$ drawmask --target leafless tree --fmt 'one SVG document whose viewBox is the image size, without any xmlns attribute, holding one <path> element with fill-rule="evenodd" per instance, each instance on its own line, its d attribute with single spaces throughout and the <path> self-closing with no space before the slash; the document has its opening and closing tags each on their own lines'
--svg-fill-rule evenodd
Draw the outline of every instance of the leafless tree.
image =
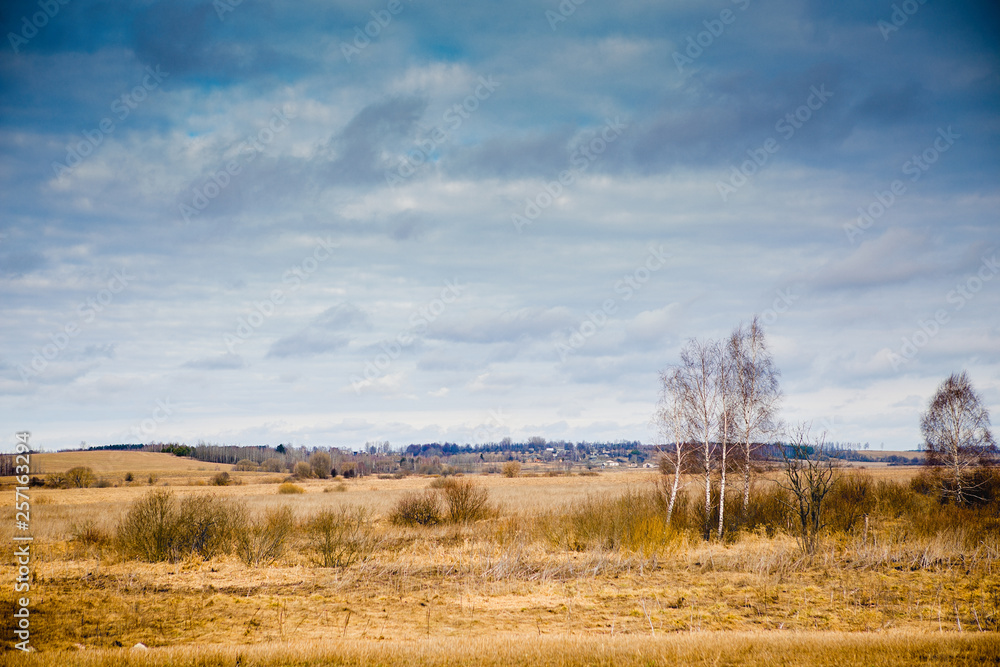
<svg viewBox="0 0 1000 667">
<path fill-rule="evenodd" d="M 686 468 L 686 459 L 690 438 L 689 424 L 686 415 L 688 400 L 688 390 L 684 382 L 685 376 L 678 367 L 674 366 L 661 372 L 661 394 L 655 418 L 661 443 L 673 443 L 673 452 L 663 452 L 660 461 L 660 470 L 663 475 L 663 489 L 667 502 L 667 519 L 668 525 L 671 520 L 681 482 L 681 477 Z M 672 481 L 667 482 L 668 476 L 672 476 Z"/>
<path fill-rule="evenodd" d="M 799 541 L 804 551 L 809 554 L 815 553 L 820 532 L 824 526 L 823 517 L 823 502 L 838 480 L 839 475 L 833 459 L 825 455 L 825 433 L 815 438 L 810 435 L 810 425 L 802 424 L 795 428 L 787 445 L 781 448 L 785 478 L 777 481 L 778 485 L 790 492 L 793 498 L 792 507 L 799 519 Z"/>
<path fill-rule="evenodd" d="M 685 414 L 693 439 L 699 440 L 704 468 L 705 506 L 704 538 L 708 540 L 711 536 L 711 491 L 714 445 L 713 438 L 716 434 L 719 417 L 720 393 L 717 378 L 719 371 L 720 346 L 713 340 L 701 341 L 692 338 L 681 351 L 678 372 L 686 389 L 685 396 Z"/>
<path fill-rule="evenodd" d="M 933 475 L 938 482 L 942 497 L 952 498 L 960 504 L 976 498 L 977 487 L 973 478 L 976 468 L 996 463 L 997 448 L 990 427 L 989 413 L 973 386 L 967 374 L 964 370 L 959 374 L 953 374 L 940 385 L 921 420 L 921 428 L 926 454 L 926 464 L 932 467 Z"/>
<path fill-rule="evenodd" d="M 723 538 L 724 530 L 725 506 L 728 459 L 737 412 L 737 395 L 735 383 L 735 358 L 731 353 L 729 344 L 724 345 L 720 343 L 717 354 L 717 368 L 715 378 L 719 400 L 717 421 L 718 443 L 717 447 L 719 463 L 719 505 L 717 534 L 719 539 Z"/>
<path fill-rule="evenodd" d="M 743 448 L 743 499 L 742 508 L 744 518 L 748 510 L 751 480 L 753 452 L 758 443 L 772 436 L 779 428 L 777 413 L 782 395 L 778 381 L 780 373 L 776 367 L 765 340 L 765 335 L 758 319 L 755 315 L 748 326 L 741 325 L 731 333 L 727 346 L 727 353 L 732 362 L 733 397 L 735 418 L 734 431 Z"/>
</svg>

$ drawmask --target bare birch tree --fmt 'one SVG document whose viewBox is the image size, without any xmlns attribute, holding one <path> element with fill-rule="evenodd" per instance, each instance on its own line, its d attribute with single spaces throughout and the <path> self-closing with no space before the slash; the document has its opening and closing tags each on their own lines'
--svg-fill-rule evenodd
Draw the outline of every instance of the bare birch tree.
<svg viewBox="0 0 1000 667">
<path fill-rule="evenodd" d="M 685 396 L 685 413 L 691 434 L 700 442 L 702 460 L 704 467 L 705 500 L 704 539 L 711 539 L 711 490 L 714 444 L 713 439 L 719 419 L 719 384 L 717 380 L 720 352 L 719 345 L 714 341 L 701 341 L 692 338 L 681 350 L 679 372 L 687 389 Z"/>
<path fill-rule="evenodd" d="M 718 396 L 718 415 L 717 419 L 718 439 L 717 451 L 719 460 L 719 505 L 717 534 L 719 539 L 723 539 L 724 529 L 725 507 L 728 456 L 733 432 L 734 423 L 737 412 L 737 396 L 735 385 L 735 359 L 727 345 L 720 344 L 717 353 L 717 366 L 715 378 Z"/>
<path fill-rule="evenodd" d="M 926 455 L 926 464 L 931 466 L 943 498 L 952 498 L 961 504 L 976 498 L 974 473 L 977 468 L 994 463 L 996 458 L 996 445 L 991 432 L 989 415 L 980 398 L 964 370 L 961 374 L 953 374 L 939 386 L 921 420 L 921 427 Z"/>
<path fill-rule="evenodd" d="M 765 335 L 758 319 L 755 315 L 748 326 L 741 325 L 733 331 L 727 345 L 727 351 L 732 360 L 735 412 L 734 430 L 743 448 L 743 491 L 742 514 L 745 519 L 749 506 L 753 451 L 760 442 L 775 433 L 779 427 L 777 413 L 782 395 L 778 380 L 780 373 L 776 367 L 765 340 Z"/>
<path fill-rule="evenodd" d="M 661 372 L 661 394 L 655 419 L 662 444 L 673 442 L 673 451 L 663 454 L 660 460 L 660 470 L 663 475 L 663 489 L 667 504 L 667 523 L 670 523 L 681 484 L 681 477 L 686 468 L 686 458 L 690 434 L 686 411 L 688 400 L 687 394 L 688 390 L 684 382 L 685 377 L 678 367 L 673 366 Z M 666 479 L 672 474 L 672 482 Z"/>
</svg>

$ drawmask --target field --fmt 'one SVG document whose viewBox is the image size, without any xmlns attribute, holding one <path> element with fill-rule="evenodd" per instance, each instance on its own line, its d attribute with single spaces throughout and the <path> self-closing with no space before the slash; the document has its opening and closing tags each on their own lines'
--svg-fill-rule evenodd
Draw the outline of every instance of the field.
<svg viewBox="0 0 1000 667">
<path fill-rule="evenodd" d="M 32 605 L 32 642 L 39 652 L 15 659 L 26 664 L 478 664 L 1000 664 L 1000 579 L 997 534 L 942 514 L 932 528 L 916 531 L 908 517 L 929 515 L 906 484 L 919 468 L 883 467 L 861 471 L 899 496 L 899 510 L 873 509 L 869 520 L 826 535 L 816 554 L 804 555 L 790 526 L 740 530 L 722 541 L 705 542 L 693 531 L 664 525 L 656 508 L 655 471 L 626 470 L 582 475 L 525 471 L 521 476 L 473 475 L 457 477 L 487 491 L 492 511 L 480 520 L 423 526 L 394 524 L 389 517 L 407 493 L 438 493 L 444 479 L 430 476 L 296 480 L 303 493 L 278 493 L 284 474 L 228 471 L 237 484 L 210 487 L 211 477 L 228 468 L 160 454 L 93 452 L 42 455 L 45 471 L 87 464 L 112 484 L 103 488 L 31 489 L 32 515 L 36 545 Z M 169 489 L 176 499 L 211 494 L 253 517 L 288 506 L 295 529 L 275 561 L 250 566 L 233 552 L 146 562 L 121 554 L 113 537 L 130 507 L 152 489 Z M 367 511 L 352 563 L 319 567 L 310 531 L 319 512 Z M 11 502 L 3 508 L 0 536 L 11 545 L 13 510 Z M 2 595 L 5 623 L 11 618 L 13 587 L 6 583 Z M 4 582 L 13 581 L 14 559 L 4 558 Z M 12 628 L 3 630 L 7 649 Z"/>
</svg>

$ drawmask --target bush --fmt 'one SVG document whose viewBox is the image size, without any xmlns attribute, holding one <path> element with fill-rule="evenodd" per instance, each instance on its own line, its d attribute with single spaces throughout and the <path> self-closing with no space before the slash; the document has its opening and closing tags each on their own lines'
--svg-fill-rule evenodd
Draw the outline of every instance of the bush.
<svg viewBox="0 0 1000 667">
<path fill-rule="evenodd" d="M 315 452 L 310 456 L 309 463 L 315 476 L 321 479 L 329 478 L 332 465 L 330 456 L 325 452 Z"/>
<path fill-rule="evenodd" d="M 205 560 L 220 554 L 229 552 L 236 532 L 240 530 L 245 522 L 245 514 L 242 508 L 228 503 L 212 495 L 186 496 L 180 504 L 175 531 L 175 557 L 181 557 L 188 554 L 197 554 Z"/>
<path fill-rule="evenodd" d="M 96 477 L 93 471 L 90 467 L 82 466 L 78 466 L 67 471 L 65 475 L 65 482 L 68 486 L 76 488 L 87 488 L 94 484 Z"/>
<path fill-rule="evenodd" d="M 293 471 L 293 475 L 298 478 L 303 479 L 312 478 L 312 468 L 306 461 L 299 461 L 294 466 Z"/>
<path fill-rule="evenodd" d="M 228 472 L 220 472 L 213 476 L 212 480 L 212 484 L 216 486 L 227 486 L 231 484 L 232 480 Z"/>
<path fill-rule="evenodd" d="M 248 566 L 256 566 L 270 564 L 280 557 L 294 528 L 294 519 L 291 509 L 287 507 L 269 509 L 265 515 L 246 522 L 236 534 L 235 539 L 237 556 Z"/>
<path fill-rule="evenodd" d="M 72 529 L 72 536 L 71 541 L 77 545 L 84 552 L 94 549 L 99 552 L 106 546 L 112 542 L 112 538 L 92 520 L 87 520 L 81 525 L 74 525 Z"/>
<path fill-rule="evenodd" d="M 205 559 L 230 551 L 235 536 L 245 522 L 245 515 L 242 509 L 214 496 L 191 496 L 184 498 L 179 507 L 171 492 L 166 490 L 153 490 L 133 503 L 116 529 L 116 546 L 124 556 L 152 562 L 161 561 L 175 561 L 195 553 Z"/>
<path fill-rule="evenodd" d="M 628 489 L 618 497 L 607 494 L 599 496 L 590 496 L 576 506 L 564 520 L 568 519 L 568 525 L 557 534 L 557 540 L 566 542 L 568 547 L 578 550 L 589 548 L 646 552 L 654 551 L 668 542 L 674 533 L 666 521 L 666 506 L 660 493 L 652 489 L 643 491 Z M 675 516 L 679 512 L 675 506 Z"/>
<path fill-rule="evenodd" d="M 132 472 L 127 472 L 124 477 L 124 481 L 128 483 L 130 483 L 134 480 L 134 476 Z"/>
<path fill-rule="evenodd" d="M 521 463 L 518 461 L 508 461 L 502 465 L 502 473 L 504 477 L 512 478 L 518 477 L 521 471 Z"/>
<path fill-rule="evenodd" d="M 175 501 L 171 492 L 164 490 L 153 490 L 134 502 L 116 529 L 116 540 L 118 548 L 125 556 L 151 562 L 174 560 L 177 524 Z"/>
<path fill-rule="evenodd" d="M 237 471 L 256 471 L 260 469 L 257 463 L 249 459 L 242 459 L 237 462 L 234 469 Z"/>
<path fill-rule="evenodd" d="M 268 458 L 261 464 L 261 468 L 264 472 L 277 473 L 284 471 L 284 464 L 279 458 Z"/>
<path fill-rule="evenodd" d="M 753 485 L 751 489 L 746 515 L 741 519 L 743 528 L 750 531 L 763 530 L 767 536 L 772 537 L 778 532 L 791 530 L 793 517 L 791 510 L 791 494 L 775 484 L 769 484 L 764 487 Z M 742 512 L 742 497 L 739 508 L 730 516 L 739 516 Z M 703 496 L 698 505 L 698 510 L 703 514 Z"/>
<path fill-rule="evenodd" d="M 362 508 L 342 508 L 338 510 L 323 510 L 308 523 L 307 532 L 309 539 L 309 545 L 314 554 L 313 562 L 322 567 L 346 567 L 358 560 L 367 558 L 374 549 L 375 540 L 371 530 L 367 512 Z"/>
<path fill-rule="evenodd" d="M 487 490 L 474 484 L 471 480 L 448 479 L 442 488 L 449 521 L 456 523 L 469 523 L 486 518 L 492 513 Z"/>
<path fill-rule="evenodd" d="M 441 522 L 442 518 L 441 504 L 439 495 L 431 490 L 422 492 L 412 492 L 405 495 L 398 501 L 390 515 L 390 519 L 394 524 L 411 526 L 416 525 L 434 525 Z"/>
<path fill-rule="evenodd" d="M 843 476 L 830 492 L 823 509 L 826 516 L 828 527 L 832 530 L 846 533 L 851 531 L 861 518 L 874 512 L 877 500 L 875 484 L 871 476 L 864 472 L 855 472 Z"/>
<path fill-rule="evenodd" d="M 300 486 L 290 482 L 285 482 L 280 484 L 278 488 L 278 494 L 301 494 L 305 492 L 304 488 Z"/>
</svg>

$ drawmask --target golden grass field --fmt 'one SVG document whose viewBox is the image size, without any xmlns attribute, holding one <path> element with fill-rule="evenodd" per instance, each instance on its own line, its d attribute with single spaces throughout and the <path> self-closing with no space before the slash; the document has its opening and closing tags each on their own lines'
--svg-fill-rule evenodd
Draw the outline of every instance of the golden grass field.
<svg viewBox="0 0 1000 667">
<path fill-rule="evenodd" d="M 1000 664 L 1000 641 L 995 630 L 1000 604 L 997 540 L 970 547 L 960 528 L 920 538 L 889 525 L 872 525 L 872 535 L 830 538 L 818 554 L 804 557 L 792 536 L 746 533 L 723 544 L 680 535 L 651 550 L 566 546 L 552 534 L 557 517 L 588 500 L 652 486 L 654 471 L 625 470 L 592 476 L 468 476 L 487 489 L 498 510 L 496 517 L 468 525 L 397 527 L 386 519 L 402 494 L 427 488 L 432 478 L 305 480 L 303 494 L 278 495 L 279 474 L 231 472 L 240 485 L 210 488 L 205 482 L 224 466 L 141 452 L 82 452 L 40 455 L 45 472 L 86 464 L 117 486 L 80 489 L 31 489 L 32 517 L 36 546 L 31 610 L 33 655 L 10 652 L 11 627 L 5 625 L 3 661 L 13 664 L 188 664 L 192 665 L 419 664 L 626 664 L 825 665 Z M 231 499 L 252 512 L 287 505 L 301 522 L 323 509 L 361 506 L 370 510 L 379 546 L 368 557 L 345 568 L 318 568 L 297 541 L 271 566 L 249 567 L 232 555 L 153 563 L 123 559 L 109 544 L 73 539 L 85 527 L 109 536 L 131 503 L 149 492 L 148 473 L 179 496 L 210 493 Z M 3 623 L 9 624 L 13 605 L 13 557 L 4 558 Z M 872 477 L 905 480 L 917 471 L 912 468 L 868 467 Z M 1 512 L 0 539 L 11 545 L 14 503 L 7 502 Z M 121 481 L 125 472 L 133 472 L 137 481 L 128 486 Z M 130 650 L 139 641 L 150 650 Z"/>
</svg>

